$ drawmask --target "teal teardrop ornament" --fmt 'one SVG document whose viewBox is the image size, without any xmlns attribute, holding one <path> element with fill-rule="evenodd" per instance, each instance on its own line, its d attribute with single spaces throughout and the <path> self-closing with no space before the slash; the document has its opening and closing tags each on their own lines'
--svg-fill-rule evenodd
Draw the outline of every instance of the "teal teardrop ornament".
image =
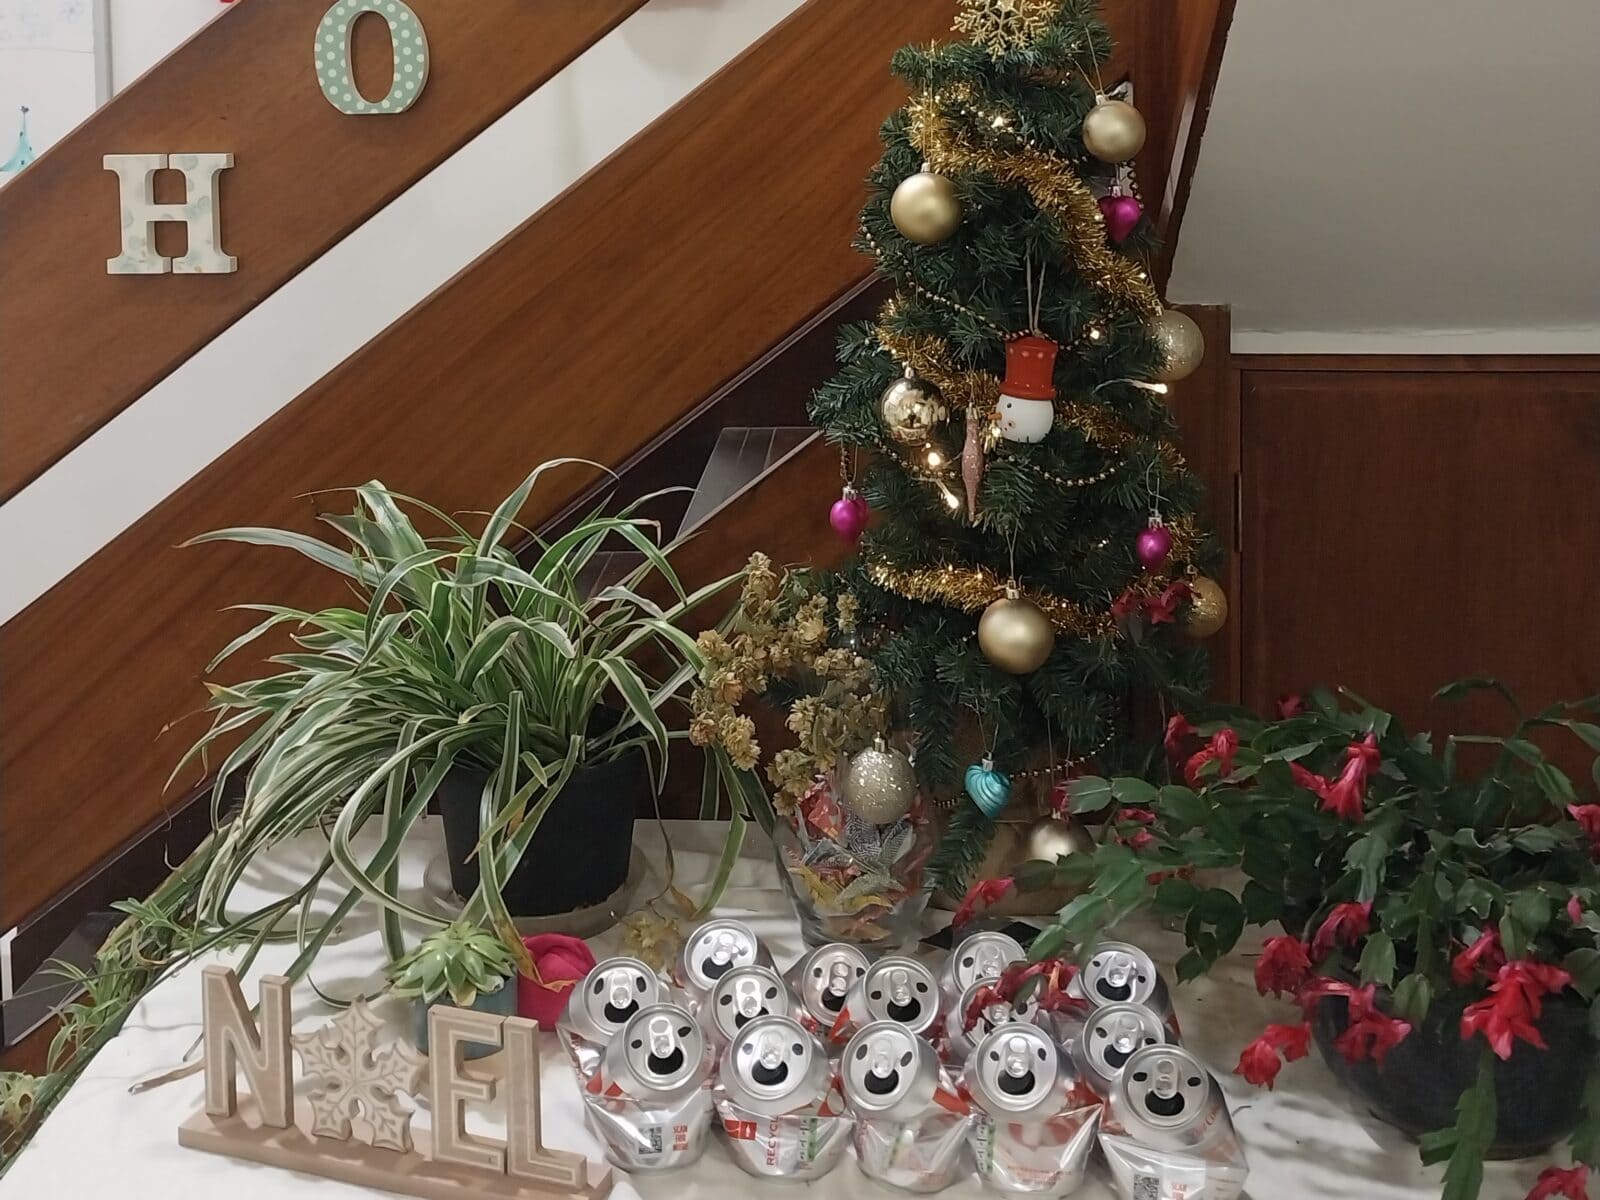
<svg viewBox="0 0 1600 1200">
<path fill-rule="evenodd" d="M 979 809 L 990 819 L 997 818 L 1010 799 L 1012 788 L 1011 778 L 995 768 L 992 760 L 986 758 L 982 763 L 970 766 L 965 773 L 965 789 Z"/>
</svg>

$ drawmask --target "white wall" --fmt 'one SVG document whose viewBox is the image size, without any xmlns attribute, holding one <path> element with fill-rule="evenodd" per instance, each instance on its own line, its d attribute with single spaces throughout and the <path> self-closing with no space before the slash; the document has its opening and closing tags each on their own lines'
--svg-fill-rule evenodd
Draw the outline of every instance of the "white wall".
<svg viewBox="0 0 1600 1200">
<path fill-rule="evenodd" d="M 30 569 L 0 573 L 0 623 L 12 617 L 227 449 L 500 239 L 798 7 L 803 0 L 652 0 L 612 34 L 267 300 L 0 508 L 0 556 Z M 200 0 L 160 0 L 175 36 Z M 159 55 L 152 36 L 124 60 L 131 65 Z M 155 0 L 118 0 L 130 9 Z"/>
<path fill-rule="evenodd" d="M 209 21 L 225 14 L 229 7 L 220 0 L 107 0 L 111 47 L 111 76 L 114 89 L 119 90 L 138 78 Z"/>
<path fill-rule="evenodd" d="M 1316 0 L 1239 0 L 1168 291 L 1173 301 L 1231 303 L 1235 349 L 1244 352 L 1600 352 L 1600 236 L 1595 233 L 1596 198 L 1600 191 L 1600 5 L 1592 0 Z"/>
</svg>

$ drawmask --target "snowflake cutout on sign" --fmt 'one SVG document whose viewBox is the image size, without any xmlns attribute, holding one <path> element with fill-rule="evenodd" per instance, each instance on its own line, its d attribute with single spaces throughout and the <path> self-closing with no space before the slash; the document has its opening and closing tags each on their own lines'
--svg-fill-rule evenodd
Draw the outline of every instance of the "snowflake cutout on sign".
<svg viewBox="0 0 1600 1200">
<path fill-rule="evenodd" d="M 376 1037 L 384 1023 L 359 999 L 324 1027 L 312 1033 L 294 1035 L 293 1042 L 307 1076 L 313 1076 L 322 1084 L 308 1095 L 314 1118 L 313 1135 L 347 1141 L 352 1137 L 351 1117 L 361 1116 L 370 1126 L 372 1146 L 404 1153 L 411 1149 L 411 1113 L 395 1099 L 399 1093 L 413 1093 L 420 1083 L 427 1060 L 402 1040 L 376 1048 Z"/>
<path fill-rule="evenodd" d="M 1037 41 L 1051 26 L 1060 8 L 1060 0 L 962 0 L 962 11 L 955 21 L 955 31 L 964 35 L 997 59 L 1012 51 L 1026 49 Z"/>
</svg>

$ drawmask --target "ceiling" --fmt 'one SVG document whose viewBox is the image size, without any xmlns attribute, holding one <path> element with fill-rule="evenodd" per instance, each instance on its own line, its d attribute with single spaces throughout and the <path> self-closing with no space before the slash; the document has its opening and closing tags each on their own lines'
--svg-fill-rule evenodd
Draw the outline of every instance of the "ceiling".
<svg viewBox="0 0 1600 1200">
<path fill-rule="evenodd" d="M 1600 352 L 1600 3 L 1591 0 L 1238 0 L 1169 287 L 1172 301 L 1231 304 L 1236 352 L 1444 352 L 1527 353 Z"/>
</svg>

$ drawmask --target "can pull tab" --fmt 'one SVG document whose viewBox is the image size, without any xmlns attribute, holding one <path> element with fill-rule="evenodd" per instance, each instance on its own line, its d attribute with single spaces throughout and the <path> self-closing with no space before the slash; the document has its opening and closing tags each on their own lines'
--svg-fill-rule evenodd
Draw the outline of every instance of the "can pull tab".
<svg viewBox="0 0 1600 1200">
<path fill-rule="evenodd" d="M 903 969 L 897 968 L 891 972 L 889 982 L 889 994 L 892 1001 L 898 1005 L 904 1005 L 909 1003 L 911 999 L 911 985 L 909 973 Z"/>
<path fill-rule="evenodd" d="M 1125 988 L 1130 984 L 1134 971 L 1133 964 L 1120 958 L 1110 961 L 1105 970 L 1105 976 L 1107 981 L 1112 987 L 1120 989 Z"/>
<path fill-rule="evenodd" d="M 712 951 L 712 958 L 718 965 L 729 963 L 735 958 L 738 949 L 736 941 L 731 933 L 723 932 L 718 937 Z"/>
<path fill-rule="evenodd" d="M 632 1002 L 632 981 L 625 972 L 615 972 L 610 977 L 610 1004 L 615 1008 L 624 1009 Z"/>
<path fill-rule="evenodd" d="M 889 1049 L 883 1046 L 876 1047 L 870 1066 L 871 1074 L 879 1078 L 886 1078 L 894 1072 L 894 1058 Z"/>
<path fill-rule="evenodd" d="M 677 1047 L 677 1038 L 670 1019 L 663 1016 L 651 1018 L 648 1033 L 652 1056 L 659 1059 L 669 1058 Z"/>
<path fill-rule="evenodd" d="M 1163 1058 L 1154 1065 L 1153 1076 L 1150 1090 L 1161 1099 L 1169 1099 L 1177 1094 L 1179 1086 L 1179 1074 L 1178 1065 L 1172 1058 Z"/>
<path fill-rule="evenodd" d="M 782 1040 L 779 1036 L 769 1035 L 762 1039 L 759 1050 L 758 1057 L 761 1065 L 770 1070 L 775 1069 L 782 1064 L 784 1054 Z"/>
<path fill-rule="evenodd" d="M 1109 1031 L 1112 1047 L 1122 1054 L 1129 1054 L 1139 1046 L 1142 1030 L 1138 1022 L 1126 1016 L 1120 1016 Z"/>
<path fill-rule="evenodd" d="M 1020 1078 L 1030 1072 L 1029 1045 L 1027 1040 L 1019 1036 L 1014 1036 L 1007 1039 L 1002 1065 L 1008 1075 Z"/>
<path fill-rule="evenodd" d="M 997 948 L 990 946 L 982 946 L 977 949 L 974 966 L 975 970 L 974 978 L 987 978 L 998 977 L 1002 972 L 1005 965 Z"/>
<path fill-rule="evenodd" d="M 759 984 L 754 980 L 742 979 L 738 981 L 736 995 L 734 999 L 735 1007 L 739 1014 L 746 1017 L 754 1017 L 761 1014 L 762 1006 L 762 998 Z"/>
<path fill-rule="evenodd" d="M 830 966 L 826 986 L 828 992 L 837 995 L 842 995 L 848 992 L 851 982 L 850 971 L 848 965 L 842 962 L 835 962 Z"/>
</svg>

